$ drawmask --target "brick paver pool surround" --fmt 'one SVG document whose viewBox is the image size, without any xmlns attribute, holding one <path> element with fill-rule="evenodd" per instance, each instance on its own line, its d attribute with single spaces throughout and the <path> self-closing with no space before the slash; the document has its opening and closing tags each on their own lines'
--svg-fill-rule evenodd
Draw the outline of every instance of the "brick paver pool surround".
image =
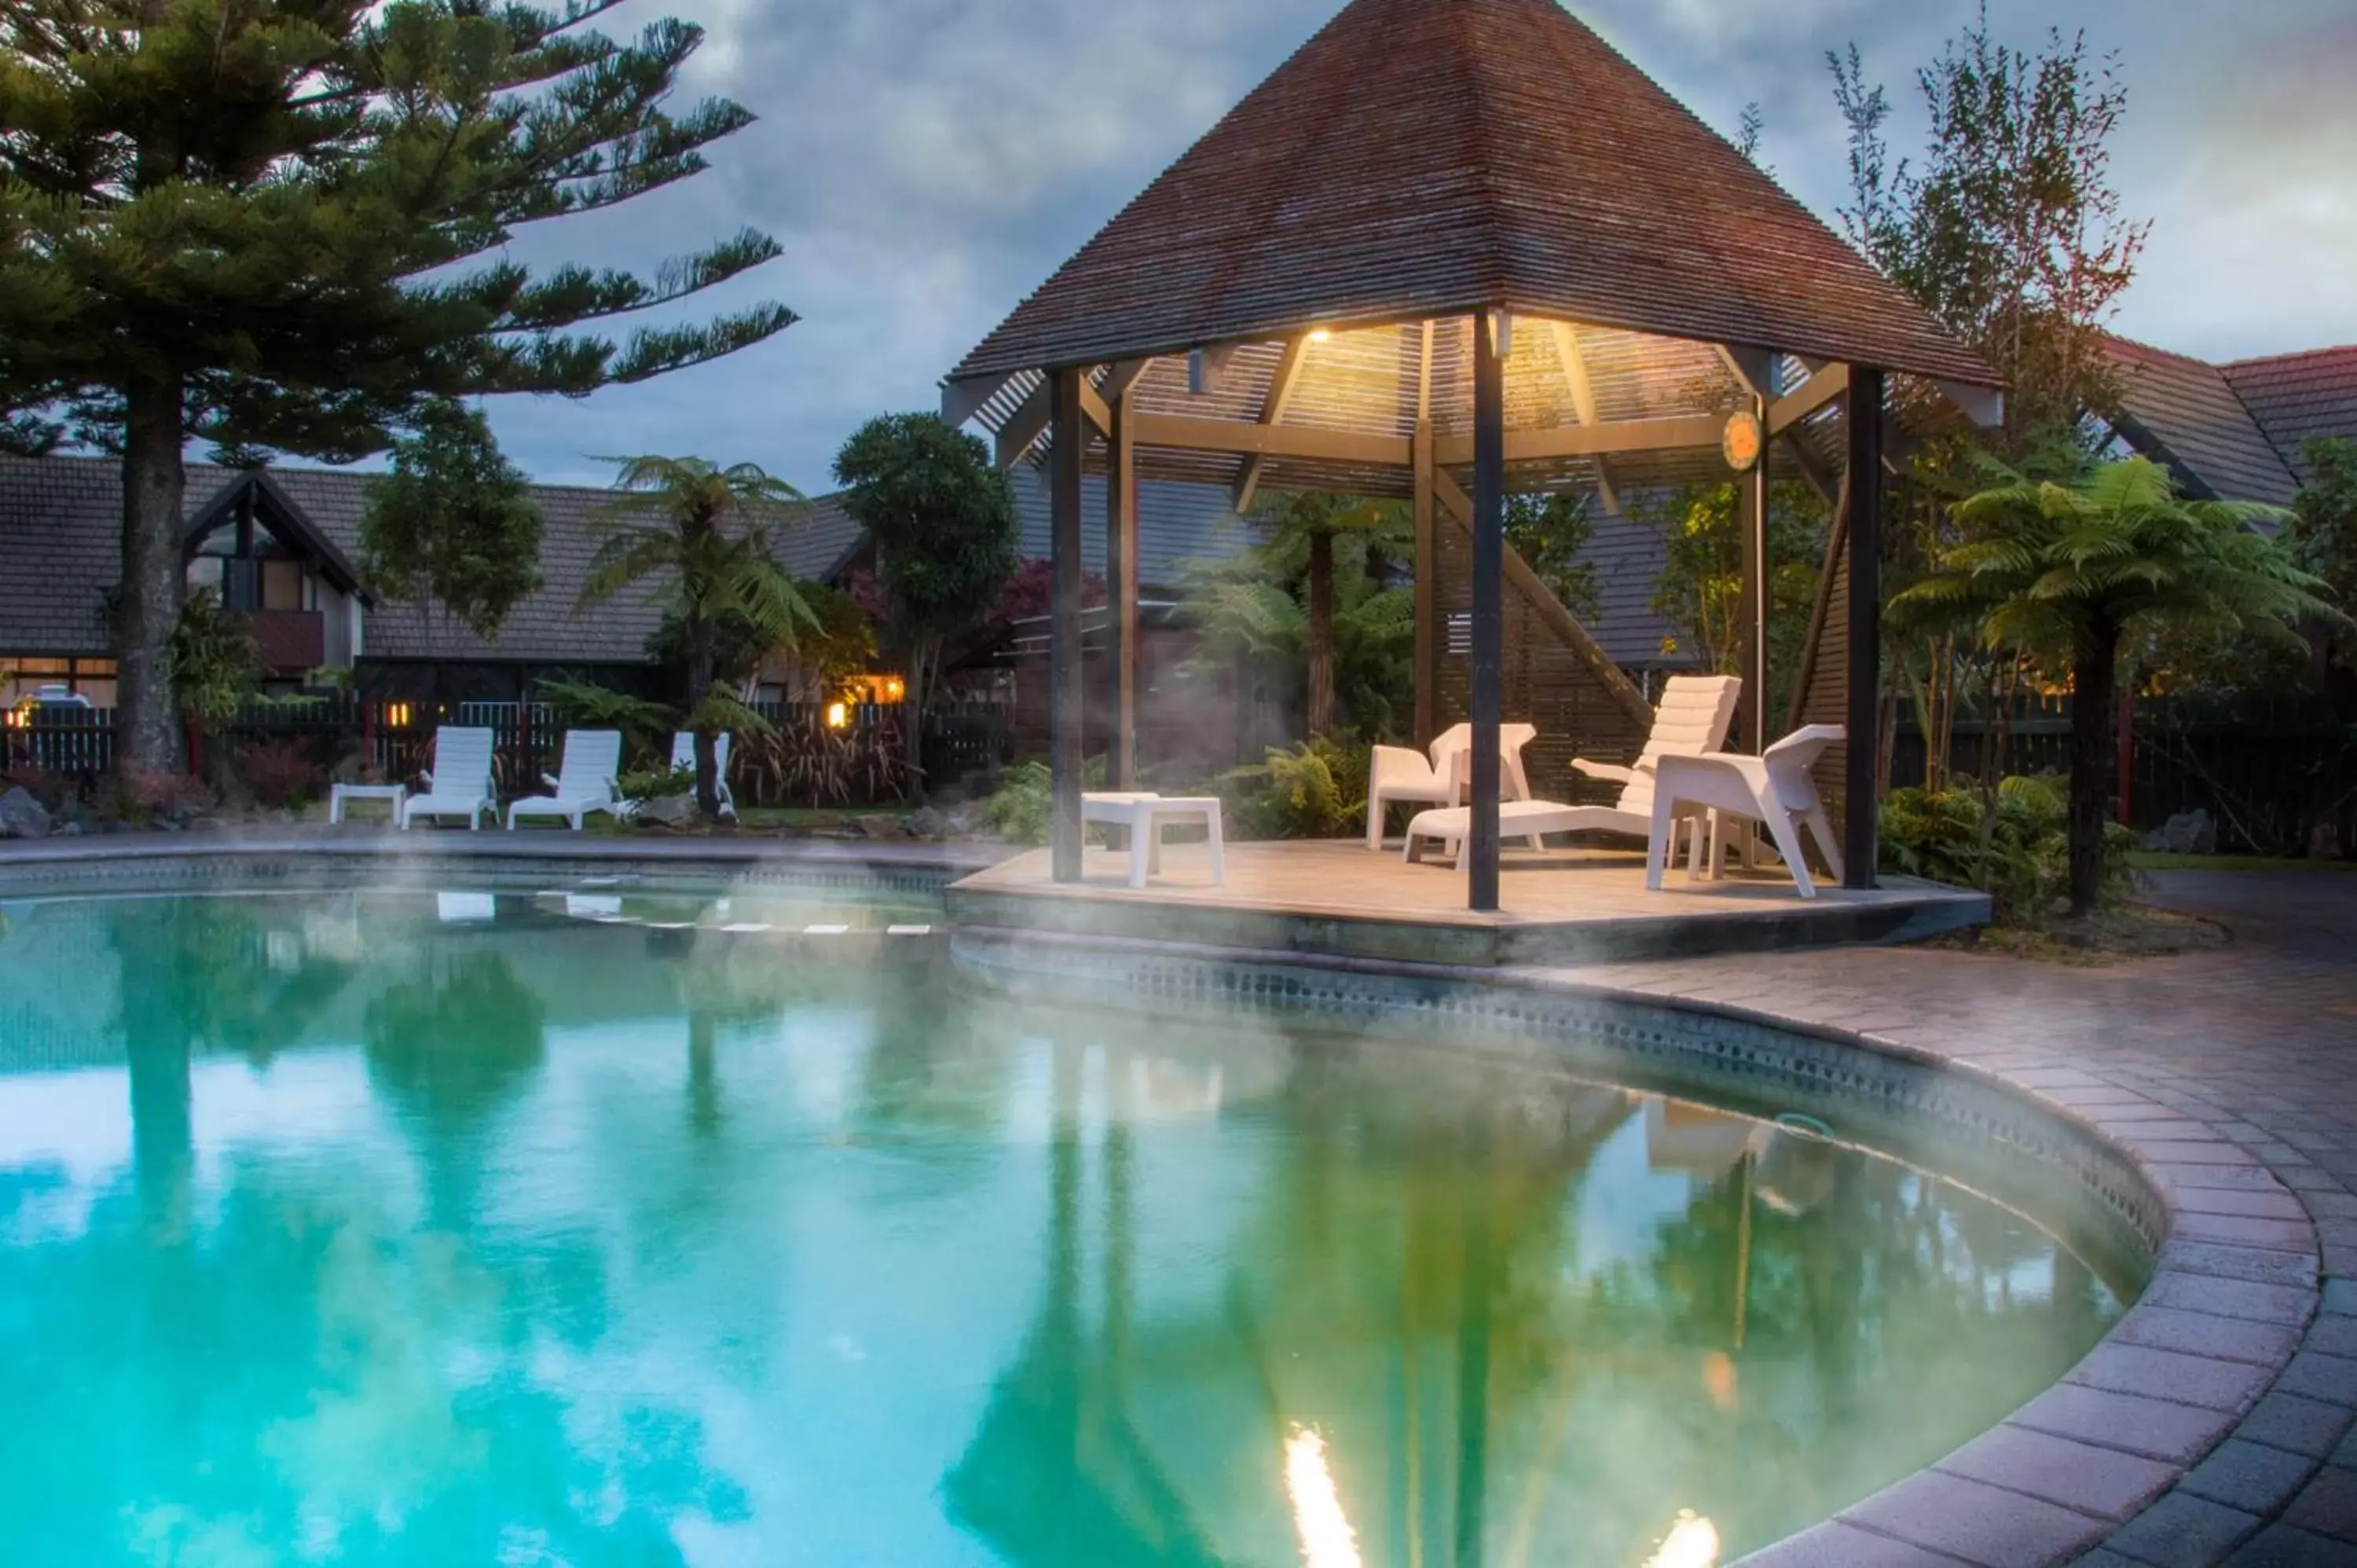
<svg viewBox="0 0 2357 1568">
<path fill-rule="evenodd" d="M 2158 878 L 2163 901 L 2226 920 L 2237 940 L 2201 953 L 2085 971 L 1932 950 L 1841 950 L 1545 971 L 1547 977 L 1738 1006 L 1928 1050 L 1991 1072 L 2085 1119 L 2134 1149 L 2172 1207 L 2171 1232 L 2152 1286 L 2114 1332 L 2056 1387 L 1957 1453 L 1813 1530 L 1745 1560 L 1746 1568 L 2028 1568 L 2042 1565 L 2285 1568 L 2357 1564 L 2357 875 L 2180 874 Z"/>
</svg>

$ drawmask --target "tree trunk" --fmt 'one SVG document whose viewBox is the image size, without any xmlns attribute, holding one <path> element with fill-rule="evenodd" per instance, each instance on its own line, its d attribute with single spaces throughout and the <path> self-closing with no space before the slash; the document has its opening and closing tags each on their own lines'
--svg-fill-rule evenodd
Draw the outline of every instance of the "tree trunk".
<svg viewBox="0 0 2357 1568">
<path fill-rule="evenodd" d="M 714 628 L 700 618 L 692 618 L 683 628 L 688 682 L 688 708 L 691 713 L 705 702 L 714 682 L 716 658 Z M 707 725 L 698 723 L 693 737 L 698 809 L 705 822 L 717 822 L 720 812 L 715 738 Z"/>
<path fill-rule="evenodd" d="M 2115 785 L 2115 748 L 2114 743 L 2115 686 L 2120 629 L 2115 622 L 2099 617 L 2093 625 L 2074 660 L 2068 813 L 2070 913 L 2076 918 L 2093 910 L 2104 881 L 2105 825 Z"/>
<path fill-rule="evenodd" d="M 942 645 L 939 639 L 920 643 L 909 650 L 902 674 L 903 696 L 898 715 L 903 772 L 902 789 L 905 800 L 920 805 L 926 798 L 922 754 L 924 712 L 931 698 L 931 674 L 938 662 Z"/>
<path fill-rule="evenodd" d="M 1335 725 L 1333 623 L 1333 539 L 1331 533 L 1321 530 L 1309 533 L 1307 633 L 1308 648 L 1308 699 L 1307 727 L 1311 736 L 1328 736 Z"/>
<path fill-rule="evenodd" d="M 182 605 L 186 574 L 181 536 L 185 478 L 181 452 L 185 435 L 181 381 L 177 376 L 135 378 L 125 387 L 125 443 L 123 460 L 124 504 L 121 582 L 116 630 L 118 688 L 116 769 L 124 774 L 178 775 L 184 766 L 183 739 L 169 673 L 170 645 Z"/>
</svg>

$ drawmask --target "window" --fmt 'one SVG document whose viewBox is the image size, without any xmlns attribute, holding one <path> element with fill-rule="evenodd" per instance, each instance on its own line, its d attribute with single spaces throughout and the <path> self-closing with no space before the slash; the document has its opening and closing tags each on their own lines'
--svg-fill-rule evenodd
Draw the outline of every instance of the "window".
<svg viewBox="0 0 2357 1568">
<path fill-rule="evenodd" d="M 116 697 L 116 663 L 112 658 L 71 658 L 0 653 L 0 708 L 7 708 L 35 695 L 43 686 L 62 685 L 102 708 L 113 707 Z"/>
<path fill-rule="evenodd" d="M 262 563 L 261 607 L 266 610 L 300 610 L 303 607 L 303 570 L 297 562 L 286 559 L 270 559 Z"/>
</svg>

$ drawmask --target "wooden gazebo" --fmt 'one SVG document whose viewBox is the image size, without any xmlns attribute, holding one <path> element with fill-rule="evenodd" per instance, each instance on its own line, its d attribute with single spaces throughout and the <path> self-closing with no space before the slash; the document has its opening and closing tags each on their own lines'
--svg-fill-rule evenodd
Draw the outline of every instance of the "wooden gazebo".
<svg viewBox="0 0 2357 1568">
<path fill-rule="evenodd" d="M 1746 542 L 1745 744 L 1755 748 L 1788 724 L 1830 718 L 1862 738 L 1875 734 L 1886 374 L 1921 377 L 1985 420 L 1996 412 L 1995 372 L 1758 168 L 1553 0 L 1353 0 L 968 354 L 944 384 L 944 417 L 989 428 L 1001 463 L 1045 462 L 1053 509 L 1053 876 L 1081 876 L 1082 475 L 1106 475 L 1114 779 L 1126 785 L 1135 765 L 1136 484 L 1141 476 L 1226 483 L 1240 511 L 1263 489 L 1336 489 L 1412 498 L 1415 522 L 1416 723 L 1421 740 L 1459 718 L 1475 725 L 1470 905 L 1498 908 L 1498 725 L 1508 703 L 1565 752 L 1535 757 L 1550 779 L 1574 744 L 1588 757 L 1633 752 L 1651 719 L 1646 700 L 1503 542 L 1501 518 L 1509 491 L 1591 486 L 1609 509 L 1630 489 L 1739 473 Z M 1765 714 L 1765 521 L 1770 462 L 1813 483 L 1836 509 L 1799 697 L 1789 714 Z M 1873 886 L 1875 747 L 1861 743 L 1831 761 L 1827 792 L 1841 795 L 1849 882 Z"/>
</svg>

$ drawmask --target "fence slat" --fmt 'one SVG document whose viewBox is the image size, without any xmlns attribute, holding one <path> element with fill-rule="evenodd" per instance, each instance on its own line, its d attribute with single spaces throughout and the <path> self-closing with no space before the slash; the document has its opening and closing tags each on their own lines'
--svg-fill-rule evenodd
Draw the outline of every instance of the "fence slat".
<svg viewBox="0 0 2357 1568">
<path fill-rule="evenodd" d="M 2266 854 L 2304 854 L 2323 828 L 2345 849 L 2357 845 L 2357 714 L 2322 697 L 2155 697 L 2139 700 L 2135 708 L 2135 765 L 2129 797 L 2133 828 L 2144 832 L 2176 815 L 2201 809 L 2218 823 L 2220 848 Z M 2010 774 L 2068 774 L 2072 698 L 2025 698 L 2014 709 L 2002 767 Z M 1949 762 L 1951 777 L 1964 781 L 1978 777 L 1985 746 L 1995 745 L 1999 725 L 1986 715 L 1957 720 Z M 1893 785 L 1921 785 L 1925 778 L 1926 742 L 1909 716 L 1901 719 L 1893 740 Z"/>
</svg>

